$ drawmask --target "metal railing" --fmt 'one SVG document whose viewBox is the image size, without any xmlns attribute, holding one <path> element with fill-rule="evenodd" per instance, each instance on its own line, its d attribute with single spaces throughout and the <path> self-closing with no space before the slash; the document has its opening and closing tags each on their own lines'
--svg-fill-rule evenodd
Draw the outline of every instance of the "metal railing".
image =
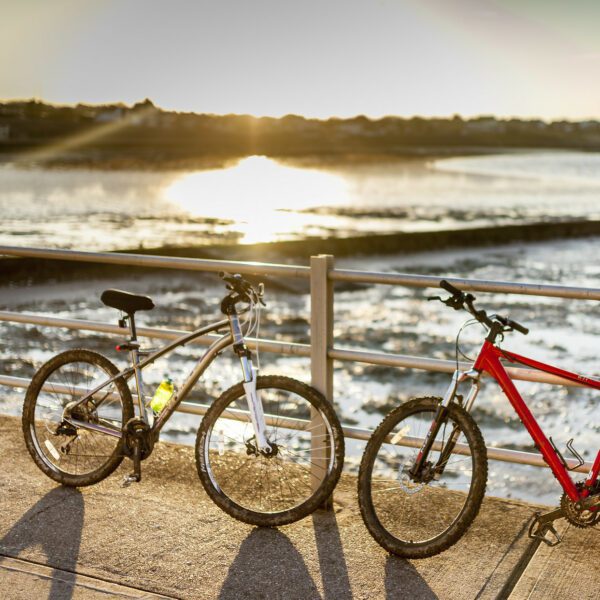
<svg viewBox="0 0 600 600">
<path fill-rule="evenodd" d="M 440 277 L 406 274 L 368 272 L 334 268 L 334 256 L 324 255 L 311 257 L 310 266 L 303 266 L 219 260 L 180 258 L 133 254 L 85 252 L 66 250 L 0 246 L 0 255 L 9 256 L 156 268 L 179 269 L 209 272 L 232 271 L 244 274 L 308 279 L 310 283 L 311 303 L 310 321 L 311 345 L 260 339 L 261 350 L 280 354 L 307 357 L 311 358 L 311 383 L 325 395 L 328 400 L 333 401 L 333 361 L 337 360 L 450 373 L 456 369 L 456 361 L 358 350 L 335 347 L 333 342 L 334 282 L 347 282 L 439 288 Z M 600 300 L 600 289 L 454 278 L 446 278 L 449 282 L 465 290 L 588 300 Z M 94 321 L 67 319 L 8 311 L 0 311 L 0 321 L 14 322 L 122 335 L 124 331 L 118 327 Z M 488 458 L 500 461 L 547 467 L 540 454 L 493 447 L 488 447 Z M 506 368 L 512 379 L 570 386 L 580 385 L 556 376 L 525 368 Z M 138 335 L 166 339 L 174 339 L 186 332 L 174 330 L 139 327 Z M 372 432 L 363 428 L 343 426 L 344 434 L 349 438 L 367 440 Z M 20 388 L 27 387 L 29 379 L 0 375 L 0 384 Z M 179 409 L 182 413 L 203 414 L 206 409 L 196 404 L 183 402 Z M 195 341 L 208 346 L 214 340 L 214 336 L 208 335 Z M 588 472 L 592 464 L 586 461 L 577 471 Z M 465 363 L 459 363 L 460 368 L 471 367 Z M 574 460 L 569 462 L 570 466 L 576 465 Z"/>
</svg>

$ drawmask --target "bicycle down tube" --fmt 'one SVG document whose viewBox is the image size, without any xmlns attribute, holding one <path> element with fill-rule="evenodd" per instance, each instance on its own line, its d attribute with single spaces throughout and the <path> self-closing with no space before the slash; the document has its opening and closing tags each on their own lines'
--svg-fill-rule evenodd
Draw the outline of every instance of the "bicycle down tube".
<svg viewBox="0 0 600 600">
<path fill-rule="evenodd" d="M 431 450 L 438 431 L 442 424 L 445 409 L 454 398 L 459 384 L 467 379 L 471 379 L 473 383 L 463 407 L 469 412 L 479 391 L 479 379 L 483 371 L 487 372 L 497 381 L 540 451 L 545 461 L 566 493 L 572 501 L 577 501 L 588 496 L 589 490 L 597 480 L 600 472 L 600 449 L 588 474 L 583 491 L 579 492 L 557 452 L 538 424 L 534 416 L 526 404 L 500 360 L 505 358 L 512 362 L 519 363 L 578 383 L 585 386 L 600 390 L 600 380 L 584 376 L 568 371 L 498 348 L 487 339 L 483 344 L 472 368 L 467 371 L 455 371 L 450 384 L 443 398 L 433 422 L 420 449 L 411 472 L 414 476 L 418 476 L 421 466 Z M 441 455 L 436 467 L 442 469 L 449 454 L 454 451 L 454 440 L 452 434 Z"/>
<path fill-rule="evenodd" d="M 108 385 L 121 377 L 127 380 L 134 376 L 136 384 L 137 400 L 141 417 L 148 422 L 143 392 L 142 370 L 177 347 L 182 346 L 197 338 L 222 328 L 228 324 L 228 319 L 218 322 L 184 335 L 140 361 L 139 356 L 139 350 L 135 348 L 131 350 L 132 366 L 120 372 L 112 378 L 108 379 L 77 401 L 74 406 L 80 405 L 100 391 Z M 175 393 L 153 424 L 152 430 L 157 435 L 168 419 L 173 413 L 218 354 L 233 343 L 233 337 L 231 331 L 213 342 L 202 356 L 194 369 L 190 374 L 179 391 Z M 69 421 L 74 425 L 82 428 L 98 431 L 116 437 L 122 437 L 122 432 L 69 417 Z"/>
<path fill-rule="evenodd" d="M 512 362 L 517 362 L 571 380 L 576 381 L 588 387 L 600 390 L 600 381 L 583 376 L 499 349 L 486 339 L 474 364 L 474 369 L 490 373 L 499 384 L 531 436 L 546 462 L 570 499 L 575 502 L 588 494 L 582 494 L 578 491 L 569 474 L 567 469 L 558 456 L 552 445 L 543 432 L 500 361 L 500 358 L 506 358 Z M 600 449 L 586 481 L 588 487 L 596 481 L 600 467 Z"/>
</svg>

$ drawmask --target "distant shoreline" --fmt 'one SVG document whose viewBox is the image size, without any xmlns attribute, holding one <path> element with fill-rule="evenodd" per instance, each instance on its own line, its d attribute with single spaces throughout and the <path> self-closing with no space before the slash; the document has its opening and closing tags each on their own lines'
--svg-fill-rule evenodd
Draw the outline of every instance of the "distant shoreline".
<svg viewBox="0 0 600 600">
<path fill-rule="evenodd" d="M 258 155 L 278 160 L 314 164 L 351 164 L 361 162 L 425 159 L 536 150 L 563 150 L 600 151 L 600 120 L 546 122 L 540 119 L 500 118 L 488 115 L 464 119 L 458 115 L 439 118 L 387 116 L 375 120 L 367 117 L 316 119 L 290 114 L 279 118 L 229 114 L 225 115 L 186 113 L 161 110 L 148 99 L 129 107 L 122 104 L 58 106 L 33 100 L 0 102 L 0 161 L 52 166 L 113 169 L 210 169 L 221 168 L 246 157 Z"/>
<path fill-rule="evenodd" d="M 36 160 L 35 155 L 7 153 L 0 153 L 0 166 L 9 165 L 24 169 L 42 168 L 51 170 L 70 169 L 78 169 L 112 171 L 179 171 L 224 169 L 233 166 L 242 160 L 255 155 L 249 154 L 237 156 L 205 156 L 181 158 L 164 156 L 160 154 L 117 156 L 112 153 L 78 152 L 52 159 Z M 497 148 L 464 146 L 466 147 L 408 148 L 400 153 L 349 153 L 345 154 L 335 153 L 296 155 L 291 154 L 261 155 L 267 158 L 292 167 L 305 168 L 332 168 L 359 165 L 401 163 L 431 161 L 451 158 L 513 154 L 567 152 L 597 152 L 588 148 L 528 148 L 518 147 Z"/>
</svg>

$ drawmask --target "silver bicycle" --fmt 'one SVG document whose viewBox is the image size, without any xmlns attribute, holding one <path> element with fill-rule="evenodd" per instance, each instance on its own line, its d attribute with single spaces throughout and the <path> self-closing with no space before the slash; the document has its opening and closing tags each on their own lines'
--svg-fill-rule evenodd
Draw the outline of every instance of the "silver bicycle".
<svg viewBox="0 0 600 600">
<path fill-rule="evenodd" d="M 143 350 L 138 342 L 134 317 L 137 311 L 150 310 L 155 306 L 151 298 L 113 289 L 103 292 L 101 299 L 104 304 L 121 311 L 120 326 L 129 328 L 129 339 L 116 348 L 129 352 L 131 365 L 122 371 L 100 353 L 84 349 L 67 350 L 46 362 L 34 376 L 25 396 L 22 424 L 26 445 L 37 466 L 53 480 L 68 486 L 85 486 L 97 483 L 111 474 L 127 456 L 133 461 L 133 472 L 124 479 L 124 485 L 141 481 L 141 462 L 150 456 L 163 426 L 216 357 L 230 347 L 240 360 L 243 380 L 225 392 L 207 409 L 197 433 L 195 453 L 198 474 L 205 489 L 214 502 L 231 516 L 253 525 L 272 526 L 290 523 L 309 515 L 329 497 L 340 476 L 344 453 L 343 433 L 332 405 L 315 389 L 299 381 L 284 376 L 259 376 L 244 338 L 259 321 L 264 288 L 261 283 L 256 289 L 239 275 L 221 274 L 228 290 L 220 305 L 226 318 L 185 335 L 158 350 Z M 200 358 L 196 366 L 157 415 L 150 406 L 151 400 L 145 393 L 142 375 L 144 369 L 172 351 L 210 332 L 222 333 Z M 129 381 L 135 388 L 136 412 Z"/>
</svg>

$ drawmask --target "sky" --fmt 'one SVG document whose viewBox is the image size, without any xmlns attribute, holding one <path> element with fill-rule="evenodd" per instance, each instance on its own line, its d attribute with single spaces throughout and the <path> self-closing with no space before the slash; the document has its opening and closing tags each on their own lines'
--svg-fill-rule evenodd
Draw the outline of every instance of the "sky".
<svg viewBox="0 0 600 600">
<path fill-rule="evenodd" d="M 600 117 L 600 0 L 93 0 L 0 0 L 0 99 L 38 98 L 60 104 L 123 102 L 130 105 L 147 97 L 164 109 L 222 114 L 233 113 L 278 116 L 292 113 L 316 118 L 397 115 L 450 116 L 454 114 L 577 120 Z"/>
</svg>

